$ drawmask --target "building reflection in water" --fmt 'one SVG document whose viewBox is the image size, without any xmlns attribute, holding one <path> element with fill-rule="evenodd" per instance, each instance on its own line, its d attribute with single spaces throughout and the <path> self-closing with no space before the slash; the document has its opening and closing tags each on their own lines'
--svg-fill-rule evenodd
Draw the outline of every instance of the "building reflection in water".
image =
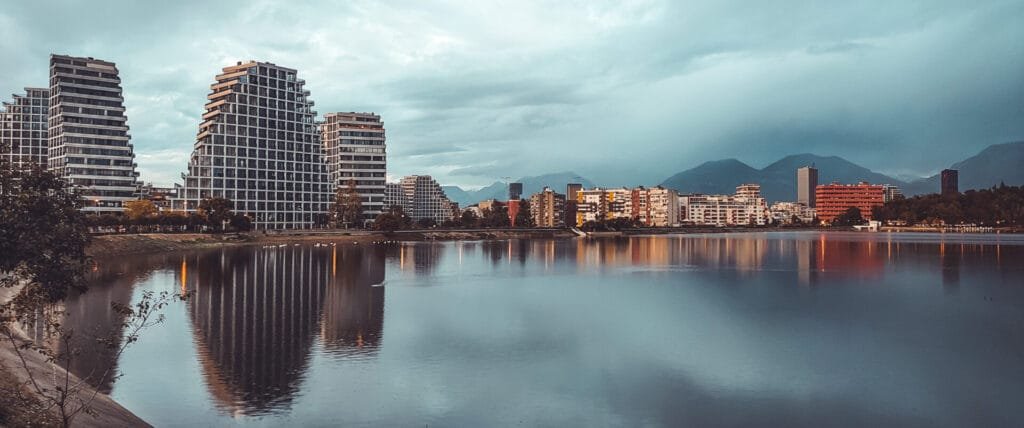
<svg viewBox="0 0 1024 428">
<path fill-rule="evenodd" d="M 333 283 L 327 288 L 323 308 L 323 319 L 321 323 L 321 338 L 326 352 L 343 357 L 376 355 L 382 336 L 383 322 L 385 266 L 384 261 L 384 249 L 378 247 L 358 248 L 347 247 L 339 249 L 335 248 L 331 251 Z"/>
<path fill-rule="evenodd" d="M 401 244 L 394 246 L 389 246 L 385 252 L 388 258 L 397 259 L 399 269 L 404 272 L 410 272 L 416 275 L 423 275 L 432 273 L 439 264 L 443 253 L 446 251 L 444 243 L 423 243 Z"/>
<path fill-rule="evenodd" d="M 289 407 L 305 375 L 317 335 L 323 344 L 325 352 L 340 356 L 374 356 L 380 343 L 383 324 L 384 294 L 383 254 L 378 250 L 356 246 L 321 247 L 297 246 L 291 247 L 260 249 L 251 248 L 229 249 L 187 258 L 181 266 L 179 274 L 191 293 L 188 308 L 205 383 L 220 408 L 232 413 L 255 415 L 271 413 Z"/>
<path fill-rule="evenodd" d="M 95 269 L 89 278 L 91 285 L 86 292 L 72 292 L 63 304 L 63 325 L 75 331 L 71 343 L 77 352 L 67 367 L 71 373 L 84 380 L 103 393 L 110 393 L 117 375 L 116 348 L 120 346 L 123 334 L 123 316 L 112 308 L 113 302 L 125 305 L 131 304 L 135 284 L 152 274 L 152 267 L 165 264 L 167 258 L 163 256 L 143 256 L 131 259 L 115 259 L 98 261 Z M 50 346 L 58 346 L 61 353 L 67 352 L 66 344 L 53 341 Z M 110 342 L 111 347 L 98 345 L 97 338 Z M 41 338 L 43 331 L 35 330 L 36 339 Z"/>
</svg>

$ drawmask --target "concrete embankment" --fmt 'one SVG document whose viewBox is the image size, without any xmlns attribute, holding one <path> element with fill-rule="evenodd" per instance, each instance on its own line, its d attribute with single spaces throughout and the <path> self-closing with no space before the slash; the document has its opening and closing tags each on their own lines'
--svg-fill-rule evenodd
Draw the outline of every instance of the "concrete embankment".
<svg viewBox="0 0 1024 428">
<path fill-rule="evenodd" d="M 0 375 L 15 383 L 23 385 L 29 381 L 29 371 L 33 379 L 43 388 L 53 390 L 65 380 L 65 369 L 50 363 L 43 355 L 31 350 L 22 350 L 19 354 L 5 336 L 0 342 Z M 73 419 L 71 425 L 75 427 L 149 427 L 150 425 L 106 395 L 97 391 L 83 383 L 83 387 L 77 391 L 78 397 L 84 402 L 88 402 L 93 414 L 83 412 Z M 0 288 L 0 301 L 5 302 L 14 297 L 21 287 L 13 288 Z M 82 381 L 72 374 L 69 378 L 71 384 L 78 384 Z M 15 332 L 23 339 L 27 336 L 20 330 Z M 52 422 L 59 422 L 59 418 L 55 413 Z"/>
</svg>

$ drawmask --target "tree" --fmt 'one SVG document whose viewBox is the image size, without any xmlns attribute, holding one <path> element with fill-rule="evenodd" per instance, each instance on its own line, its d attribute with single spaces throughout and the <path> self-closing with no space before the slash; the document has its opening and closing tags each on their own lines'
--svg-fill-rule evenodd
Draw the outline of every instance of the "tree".
<svg viewBox="0 0 1024 428">
<path fill-rule="evenodd" d="M 480 222 L 480 227 L 491 228 L 505 228 L 509 227 L 510 222 L 506 206 L 496 204 L 490 208 L 487 208 L 482 211 L 482 216 Z"/>
<path fill-rule="evenodd" d="M 128 201 L 124 203 L 125 214 L 132 223 L 138 223 L 144 219 L 156 216 L 158 212 L 156 205 L 151 200 L 139 199 L 141 200 Z"/>
<path fill-rule="evenodd" d="M 428 217 L 424 217 L 416 221 L 416 225 L 420 228 L 427 229 L 435 227 L 438 223 L 432 218 Z"/>
<path fill-rule="evenodd" d="M 861 211 L 858 207 L 850 207 L 845 212 L 834 219 L 831 224 L 833 226 L 847 226 L 860 225 L 866 222 L 862 216 Z"/>
<path fill-rule="evenodd" d="M 351 225 L 360 227 L 363 214 L 362 201 L 356 187 L 356 183 L 354 179 L 349 179 L 345 188 L 339 188 L 336 194 L 335 202 L 331 210 L 331 216 L 335 226 L 342 225 L 347 229 Z"/>
<path fill-rule="evenodd" d="M 250 217 L 246 215 L 239 213 L 235 213 L 231 218 L 230 224 L 232 228 L 236 231 L 241 232 L 249 232 L 252 228 L 252 223 Z"/>
<path fill-rule="evenodd" d="M 11 287 L 22 283 L 26 284 L 16 299 L 34 295 L 40 296 L 49 301 L 61 300 L 69 289 L 81 289 L 88 261 L 84 251 L 90 240 L 88 229 L 88 216 L 81 211 L 82 200 L 76 192 L 68 190 L 63 180 L 38 166 L 26 171 L 15 171 L 0 165 L 0 287 Z"/>
<path fill-rule="evenodd" d="M 474 228 L 479 226 L 480 219 L 474 211 L 467 210 L 462 212 L 460 219 L 461 227 L 468 228 Z"/>
<path fill-rule="evenodd" d="M 16 364 L 5 368 L 22 371 L 28 381 L 0 391 L 4 396 L 25 398 L 24 394 L 30 394 L 49 409 L 55 409 L 64 426 L 69 426 L 81 413 L 89 413 L 98 391 L 89 387 L 86 379 L 77 379 L 60 366 L 70 367 L 73 360 L 83 354 L 83 350 L 68 346 L 75 335 L 74 330 L 63 325 L 59 302 L 73 290 L 85 291 L 85 275 L 91 264 L 84 251 L 90 240 L 88 217 L 80 210 L 83 201 L 75 191 L 68 191 L 65 181 L 37 166 L 26 171 L 10 169 L 0 156 L 0 288 L 20 287 L 15 297 L 0 305 L 0 339 L 8 343 L 17 358 Z M 154 315 L 166 304 L 147 294 L 135 307 L 113 307 L 126 323 L 127 336 L 122 340 L 121 335 L 105 338 L 118 356 L 129 345 L 137 340 L 141 330 L 158 322 Z M 39 326 L 44 334 L 44 340 L 34 341 L 22 334 L 21 327 L 26 325 Z M 43 366 L 31 361 L 34 353 L 43 357 Z M 101 379 L 110 375 L 112 367 L 100 375 Z"/>
<path fill-rule="evenodd" d="M 233 214 L 233 203 L 229 199 L 223 198 L 208 198 L 201 201 L 198 208 L 199 215 L 205 219 L 207 224 L 217 233 L 223 231 L 224 223 L 232 218 Z"/>
<path fill-rule="evenodd" d="M 515 224 L 518 227 L 522 227 L 526 228 L 535 227 L 535 222 L 533 216 L 531 212 L 531 207 L 529 201 L 525 200 L 520 201 L 519 211 L 516 213 Z"/>
<path fill-rule="evenodd" d="M 411 220 L 405 214 L 401 206 L 393 205 L 389 210 L 377 216 L 374 222 L 374 229 L 381 231 L 392 232 L 397 230 L 408 229 L 411 225 Z"/>
</svg>

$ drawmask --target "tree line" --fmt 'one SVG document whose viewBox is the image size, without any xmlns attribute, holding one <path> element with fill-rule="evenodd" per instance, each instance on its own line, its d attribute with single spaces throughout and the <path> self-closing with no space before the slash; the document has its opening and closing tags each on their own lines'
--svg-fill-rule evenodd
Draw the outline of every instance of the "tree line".
<svg viewBox="0 0 1024 428">
<path fill-rule="evenodd" d="M 911 225 L 968 224 L 997 227 L 1024 226 L 1024 186 L 1009 186 L 1002 184 L 988 189 L 969 190 L 957 195 L 929 194 L 894 200 L 874 208 L 872 214 L 874 219 L 886 222 L 899 221 Z"/>
</svg>

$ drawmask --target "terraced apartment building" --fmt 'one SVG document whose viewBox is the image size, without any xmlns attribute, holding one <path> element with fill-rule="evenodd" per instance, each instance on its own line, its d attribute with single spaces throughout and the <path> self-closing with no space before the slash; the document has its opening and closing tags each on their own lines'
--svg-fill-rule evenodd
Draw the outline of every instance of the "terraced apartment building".
<svg viewBox="0 0 1024 428">
<path fill-rule="evenodd" d="M 85 211 L 100 213 L 123 212 L 123 202 L 137 199 L 138 177 L 125 110 L 119 71 L 114 63 L 97 59 L 51 54 L 48 123 L 47 129 L 48 147 L 47 158 L 48 168 L 66 181 L 70 187 L 78 189 L 86 202 Z"/>
<path fill-rule="evenodd" d="M 214 79 L 205 109 L 179 197 L 171 202 L 174 210 L 194 212 L 202 200 L 210 198 L 226 198 L 234 202 L 234 212 L 249 216 L 257 230 L 322 227 L 326 224 L 329 205 L 333 197 L 333 187 L 329 179 L 310 94 L 304 87 L 305 81 L 297 77 L 297 70 L 266 62 L 249 61 L 226 67 Z"/>
<path fill-rule="evenodd" d="M 320 125 L 321 137 L 325 152 L 329 181 L 335 189 L 343 189 L 353 181 L 361 199 L 364 223 L 372 222 L 384 209 L 386 182 L 386 139 L 385 130 L 380 116 L 373 113 L 326 113 Z"/>
<path fill-rule="evenodd" d="M 9 167 L 17 169 L 25 169 L 34 163 L 45 168 L 47 164 L 48 138 L 49 88 L 25 88 L 24 95 L 12 95 L 12 100 L 8 102 L 3 102 L 0 112 L 0 156 L 4 157 Z"/>
</svg>

